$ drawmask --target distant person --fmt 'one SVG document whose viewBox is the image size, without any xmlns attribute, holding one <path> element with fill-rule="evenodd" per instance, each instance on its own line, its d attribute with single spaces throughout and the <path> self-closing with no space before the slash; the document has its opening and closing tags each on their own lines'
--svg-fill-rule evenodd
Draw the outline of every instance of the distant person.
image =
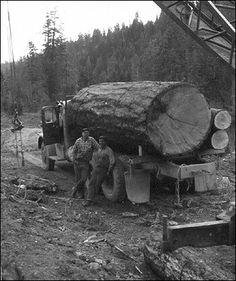
<svg viewBox="0 0 236 281">
<path fill-rule="evenodd" d="M 62 101 L 58 101 L 57 103 L 57 107 L 59 122 L 59 127 L 63 127 L 63 110 L 64 106 Z"/>
<path fill-rule="evenodd" d="M 63 114 L 64 106 L 62 101 L 58 102 L 57 103 L 58 119 L 59 124 L 60 136 L 60 141 L 61 143 L 64 139 L 64 133 L 63 130 L 64 132 L 63 124 L 64 126 L 63 121 Z"/>
<path fill-rule="evenodd" d="M 94 202 L 95 193 L 98 192 L 104 179 L 110 174 L 115 164 L 115 158 L 113 150 L 107 145 L 107 141 L 105 137 L 100 135 L 99 140 L 99 147 L 98 151 L 94 152 L 93 156 L 93 160 L 94 164 L 89 183 L 88 188 L 88 193 L 87 200 L 84 205 L 84 206 L 88 206 Z"/>
<path fill-rule="evenodd" d="M 99 145 L 97 142 L 93 137 L 89 136 L 89 132 L 88 128 L 83 128 L 82 131 L 82 137 L 78 138 L 75 143 L 73 147 L 73 162 L 74 166 L 75 178 L 76 185 L 73 187 L 71 196 L 76 198 L 76 193 L 78 193 L 78 197 L 80 198 L 84 198 L 85 184 L 86 181 L 89 175 L 89 163 L 92 158 L 93 152 L 99 149 Z"/>
</svg>

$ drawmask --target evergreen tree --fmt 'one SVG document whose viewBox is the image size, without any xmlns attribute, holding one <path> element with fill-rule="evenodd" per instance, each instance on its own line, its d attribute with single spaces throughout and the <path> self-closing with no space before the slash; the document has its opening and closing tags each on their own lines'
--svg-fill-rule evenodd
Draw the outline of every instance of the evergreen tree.
<svg viewBox="0 0 236 281">
<path fill-rule="evenodd" d="M 46 24 L 45 22 L 43 33 L 45 37 L 45 41 L 43 54 L 43 69 L 45 76 L 47 92 L 51 102 L 55 102 L 58 97 L 59 90 L 61 89 L 61 79 L 63 75 L 60 73 L 64 73 L 61 68 L 65 68 L 65 52 L 63 35 L 60 27 L 58 23 L 58 18 L 56 10 L 49 12 L 46 16 Z"/>
</svg>

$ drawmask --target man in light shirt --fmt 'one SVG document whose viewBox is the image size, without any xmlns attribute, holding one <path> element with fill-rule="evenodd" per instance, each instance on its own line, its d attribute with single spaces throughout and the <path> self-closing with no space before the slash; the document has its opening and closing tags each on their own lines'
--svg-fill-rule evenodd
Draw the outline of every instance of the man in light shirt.
<svg viewBox="0 0 236 281">
<path fill-rule="evenodd" d="M 78 138 L 75 143 L 73 147 L 73 160 L 75 176 L 76 185 L 73 187 L 72 192 L 72 197 L 75 197 L 77 192 L 79 193 L 79 198 L 83 198 L 84 196 L 85 187 L 85 183 L 89 175 L 89 163 L 92 158 L 93 152 L 99 149 L 99 145 L 97 142 L 93 137 L 89 136 L 89 131 L 86 127 L 82 131 L 82 137 Z"/>
<path fill-rule="evenodd" d="M 95 196 L 95 192 L 99 190 L 101 185 L 105 178 L 105 177 L 109 175 L 113 168 L 115 164 L 115 158 L 113 150 L 107 145 L 106 139 L 104 136 L 100 136 L 99 139 L 99 147 L 98 151 L 94 152 L 92 161 L 94 163 L 92 172 L 88 187 L 88 193 L 87 200 L 84 205 L 87 206 L 94 202 L 93 201 Z"/>
</svg>

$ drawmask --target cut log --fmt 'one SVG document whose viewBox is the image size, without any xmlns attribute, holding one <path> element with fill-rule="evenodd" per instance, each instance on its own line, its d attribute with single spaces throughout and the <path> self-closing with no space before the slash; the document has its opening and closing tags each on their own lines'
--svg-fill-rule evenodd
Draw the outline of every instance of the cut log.
<svg viewBox="0 0 236 281">
<path fill-rule="evenodd" d="M 221 130 L 224 130 L 230 127 L 231 123 L 231 116 L 227 110 L 211 108 L 212 116 L 213 120 L 214 128 Z"/>
<path fill-rule="evenodd" d="M 159 280 L 235 280 L 234 267 L 234 247 L 230 246 L 218 246 L 203 248 L 184 247 L 168 253 L 163 253 L 160 246 L 149 245 L 145 245 L 143 249 L 144 257 L 145 261 L 157 275 Z M 228 266 L 224 268 L 222 265 L 223 261 L 223 258 L 225 263 L 231 264 L 231 267 Z"/>
<path fill-rule="evenodd" d="M 196 150 L 204 141 L 207 137 L 211 126 L 211 112 L 207 103 L 204 97 L 196 87 L 187 83 L 175 82 L 165 82 L 144 81 L 140 82 L 121 82 L 97 84 L 81 90 L 76 94 L 68 104 L 66 120 L 71 134 L 72 144 L 81 134 L 82 127 L 89 127 L 91 136 L 98 138 L 100 134 L 107 135 L 111 147 L 116 151 L 124 153 L 138 153 L 138 145 L 142 146 L 144 153 L 149 153 L 172 157 L 185 154 Z"/>
<path fill-rule="evenodd" d="M 224 130 L 217 130 L 216 132 L 212 134 L 211 139 L 211 144 L 214 149 L 222 149 L 226 148 L 229 142 L 229 137 L 226 131 Z"/>
</svg>

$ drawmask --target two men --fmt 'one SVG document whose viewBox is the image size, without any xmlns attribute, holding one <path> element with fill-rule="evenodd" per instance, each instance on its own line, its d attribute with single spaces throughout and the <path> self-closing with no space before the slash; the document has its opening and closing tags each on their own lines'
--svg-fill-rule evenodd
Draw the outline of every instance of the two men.
<svg viewBox="0 0 236 281">
<path fill-rule="evenodd" d="M 75 197 L 77 192 L 79 193 L 78 196 L 79 198 L 83 198 L 84 196 L 85 183 L 89 175 L 90 164 L 89 163 L 92 158 L 93 152 L 99 149 L 99 145 L 97 142 L 93 137 L 89 136 L 89 131 L 86 127 L 82 131 L 82 137 L 78 138 L 75 143 L 73 149 L 73 162 L 74 166 L 75 178 L 76 185 L 73 187 L 72 192 L 72 197 Z"/>
<path fill-rule="evenodd" d="M 95 194 L 99 189 L 102 183 L 105 178 L 111 171 L 115 164 L 115 157 L 113 152 L 111 148 L 107 146 L 106 140 L 104 136 L 99 137 L 99 145 L 95 139 L 89 136 L 89 132 L 87 128 L 82 129 L 82 137 L 76 140 L 73 150 L 74 167 L 76 184 L 72 191 L 72 197 L 75 197 L 76 193 L 79 192 L 79 197 L 82 198 L 84 197 L 84 193 L 85 183 L 89 175 L 90 160 L 93 159 L 93 168 L 90 180 L 88 186 L 88 192 L 87 201 L 85 202 L 85 206 L 90 205 L 93 201 Z"/>
</svg>

